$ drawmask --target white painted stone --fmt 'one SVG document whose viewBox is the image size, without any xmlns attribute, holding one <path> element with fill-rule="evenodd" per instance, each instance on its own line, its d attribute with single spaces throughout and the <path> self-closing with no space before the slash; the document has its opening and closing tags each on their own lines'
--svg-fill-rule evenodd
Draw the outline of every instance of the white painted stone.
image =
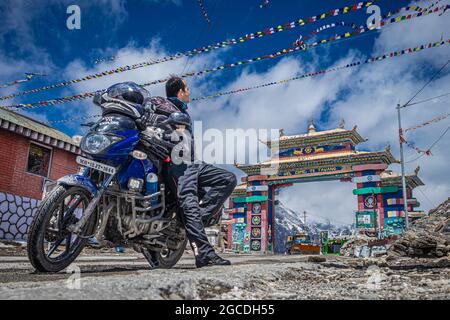
<svg viewBox="0 0 450 320">
<path fill-rule="evenodd" d="M 31 225 L 32 221 L 34 220 L 32 219 L 34 218 L 30 217 L 28 218 L 27 219 L 27 224 L 30 225 Z"/>
<path fill-rule="evenodd" d="M 1 221 L 9 221 L 9 219 L 11 216 L 12 215 L 8 212 L 6 213 L 1 216 Z"/>
<path fill-rule="evenodd" d="M 27 233 L 28 229 L 29 226 L 26 224 L 24 224 L 20 226 L 19 229 L 20 233 L 25 234 Z"/>
<path fill-rule="evenodd" d="M 31 206 L 29 202 L 24 202 L 23 205 L 22 205 L 25 210 L 31 207 Z"/>
<path fill-rule="evenodd" d="M 0 229 L 6 231 L 9 229 L 9 224 L 10 226 L 9 222 L 2 222 L 0 225 Z"/>
<path fill-rule="evenodd" d="M 10 225 L 9 230 L 10 233 L 14 235 L 17 235 L 18 231 L 15 225 Z"/>
<path fill-rule="evenodd" d="M 0 192 L 0 202 L 4 200 L 6 200 L 6 194 L 2 192 L 1 194 Z"/>
<path fill-rule="evenodd" d="M 20 218 L 17 223 L 18 228 L 19 227 L 24 224 L 26 224 L 26 218 L 27 217 L 24 216 L 20 217 Z"/>
<path fill-rule="evenodd" d="M 1 203 L 0 206 L 0 212 L 3 213 L 7 213 L 8 211 L 8 202 L 5 201 Z"/>
<path fill-rule="evenodd" d="M 37 201 L 35 199 L 31 199 L 31 205 L 32 207 L 36 207 L 37 205 Z"/>
<path fill-rule="evenodd" d="M 4 231 L 0 229 L 0 239 L 4 239 L 5 233 L 4 235 Z"/>
<path fill-rule="evenodd" d="M 25 216 L 25 212 L 22 207 L 18 207 L 17 212 L 17 213 L 20 217 Z"/>
<path fill-rule="evenodd" d="M 9 203 L 9 212 L 14 213 L 18 212 L 17 211 L 17 207 L 15 203 L 13 202 L 11 203 Z"/>
<path fill-rule="evenodd" d="M 14 196 L 10 194 L 7 194 L 7 199 L 10 203 L 11 202 L 15 201 Z"/>
<path fill-rule="evenodd" d="M 25 212 L 25 216 L 27 217 L 31 217 L 33 213 L 32 209 L 30 208 L 28 208 Z"/>
<path fill-rule="evenodd" d="M 15 201 L 18 206 L 21 206 L 22 204 L 22 198 L 19 196 L 15 196 Z"/>
<path fill-rule="evenodd" d="M 12 214 L 9 220 L 10 223 L 12 224 L 16 224 L 19 218 L 16 214 Z"/>
<path fill-rule="evenodd" d="M 5 234 L 4 239 L 9 240 L 15 240 L 15 236 L 8 232 L 6 233 Z"/>
</svg>

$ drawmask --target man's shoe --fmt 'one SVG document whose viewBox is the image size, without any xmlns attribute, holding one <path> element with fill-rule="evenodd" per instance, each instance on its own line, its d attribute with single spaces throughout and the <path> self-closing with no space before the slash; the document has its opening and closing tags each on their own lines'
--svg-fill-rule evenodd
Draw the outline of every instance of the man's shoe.
<svg viewBox="0 0 450 320">
<path fill-rule="evenodd" d="M 205 262 L 201 262 L 197 260 L 196 261 L 196 266 L 197 268 L 201 268 L 207 266 L 213 266 L 220 265 L 224 266 L 227 265 L 231 265 L 231 262 L 228 260 L 224 259 L 217 255 L 215 255 L 215 256 L 211 258 L 207 258 L 207 261 Z"/>
</svg>

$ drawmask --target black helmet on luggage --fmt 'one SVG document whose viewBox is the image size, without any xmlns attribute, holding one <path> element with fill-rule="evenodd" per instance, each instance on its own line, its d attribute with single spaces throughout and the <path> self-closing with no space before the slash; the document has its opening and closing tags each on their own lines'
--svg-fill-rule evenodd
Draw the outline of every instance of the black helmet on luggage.
<svg viewBox="0 0 450 320">
<path fill-rule="evenodd" d="M 109 97 L 123 100 L 128 102 L 137 104 L 142 105 L 145 99 L 150 96 L 147 90 L 146 90 L 140 86 L 133 82 L 126 82 L 122 83 L 119 83 L 112 86 L 107 89 L 107 93 Z"/>
<path fill-rule="evenodd" d="M 144 102 L 150 97 L 149 92 L 140 86 L 133 82 L 125 82 L 116 84 L 110 87 L 103 93 L 97 93 L 94 98 L 94 103 L 103 109 L 103 115 L 110 113 L 121 113 L 132 117 L 136 119 L 141 117 Z"/>
</svg>

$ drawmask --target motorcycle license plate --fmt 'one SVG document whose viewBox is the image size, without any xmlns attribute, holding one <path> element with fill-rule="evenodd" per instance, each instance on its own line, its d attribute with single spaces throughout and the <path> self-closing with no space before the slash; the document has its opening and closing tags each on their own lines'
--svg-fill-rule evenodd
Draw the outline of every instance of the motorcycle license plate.
<svg viewBox="0 0 450 320">
<path fill-rule="evenodd" d="M 85 158 L 80 156 L 79 156 L 76 158 L 76 162 L 81 165 L 87 167 L 112 175 L 116 173 L 116 168 L 107 165 L 91 160 Z"/>
</svg>

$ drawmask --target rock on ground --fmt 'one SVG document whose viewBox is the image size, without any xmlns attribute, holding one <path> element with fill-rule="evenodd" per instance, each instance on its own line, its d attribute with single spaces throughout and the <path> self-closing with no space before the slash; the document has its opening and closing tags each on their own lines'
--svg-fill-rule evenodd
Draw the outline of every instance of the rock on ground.
<svg viewBox="0 0 450 320">
<path fill-rule="evenodd" d="M 391 258 L 400 257 L 424 257 L 435 258 L 448 257 L 450 254 L 450 197 L 448 200 L 435 209 L 430 211 L 429 215 L 412 223 L 409 230 L 402 235 L 392 246 L 389 250 L 388 253 Z"/>
</svg>

